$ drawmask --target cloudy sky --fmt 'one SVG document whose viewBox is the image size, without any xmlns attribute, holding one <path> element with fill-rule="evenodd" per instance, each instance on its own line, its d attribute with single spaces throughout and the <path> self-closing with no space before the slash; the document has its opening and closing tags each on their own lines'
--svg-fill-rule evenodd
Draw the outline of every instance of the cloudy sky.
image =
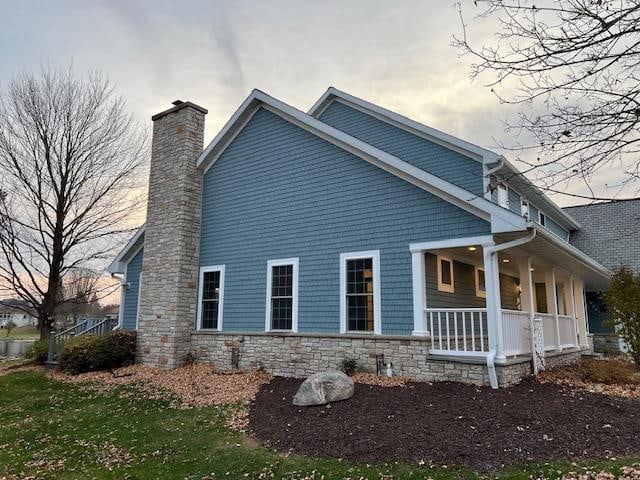
<svg viewBox="0 0 640 480">
<path fill-rule="evenodd" d="M 109 75 L 140 122 L 150 123 L 150 116 L 170 106 L 174 99 L 190 100 L 209 109 L 205 140 L 209 142 L 251 90 L 256 87 L 304 111 L 331 85 L 474 143 L 497 150 L 494 139 L 504 140 L 505 134 L 501 121 L 515 113 L 500 104 L 482 83 L 469 81 L 469 60 L 451 46 L 452 36 L 461 32 L 460 21 L 453 0 L 382 1 L 372 0 L 328 1 L 213 1 L 197 0 L 165 1 L 58 1 L 0 0 L 3 28 L 0 32 L 0 87 L 23 70 L 37 71 L 42 64 L 65 65 L 72 61 L 76 70 L 98 69 Z M 474 20 L 470 34 L 479 41 L 490 36 L 494 26 Z M 477 11 L 471 0 L 462 0 L 469 21 Z M 577 199 L 554 197 L 562 205 L 580 203 Z M 615 171 L 598 180 L 600 185 L 615 178 Z M 575 193 L 587 193 L 581 186 L 574 186 Z"/>
</svg>

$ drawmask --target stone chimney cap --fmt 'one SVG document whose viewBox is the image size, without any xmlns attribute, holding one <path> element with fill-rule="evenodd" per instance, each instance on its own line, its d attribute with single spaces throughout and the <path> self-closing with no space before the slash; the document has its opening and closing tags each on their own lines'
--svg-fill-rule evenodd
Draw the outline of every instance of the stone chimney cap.
<svg viewBox="0 0 640 480">
<path fill-rule="evenodd" d="M 177 111 L 186 107 L 190 107 L 206 115 L 208 112 L 208 110 L 198 105 L 188 101 L 184 102 L 180 100 L 175 100 L 177 101 L 172 102 L 173 107 L 152 116 L 150 120 L 155 121 L 169 114 Z"/>
</svg>

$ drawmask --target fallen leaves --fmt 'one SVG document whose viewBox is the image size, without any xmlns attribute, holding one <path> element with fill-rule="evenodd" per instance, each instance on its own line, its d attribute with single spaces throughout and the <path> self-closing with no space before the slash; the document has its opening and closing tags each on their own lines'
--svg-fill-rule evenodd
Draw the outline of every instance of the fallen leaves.
<svg viewBox="0 0 640 480">
<path fill-rule="evenodd" d="M 582 369 L 586 368 L 581 361 L 576 364 L 567 366 L 558 367 L 541 372 L 538 376 L 538 380 L 542 383 L 550 383 L 569 386 L 586 390 L 590 392 L 626 398 L 640 398 L 640 384 L 622 383 L 611 383 L 607 384 L 598 382 L 584 380 L 585 375 Z M 597 362 L 601 364 L 602 368 L 606 368 L 607 362 L 619 362 L 619 360 L 604 360 L 589 360 L 592 362 Z"/>
<path fill-rule="evenodd" d="M 563 480 L 640 480 L 640 467 L 636 466 L 624 466 L 620 468 L 620 475 L 617 476 L 612 473 L 603 471 L 598 472 L 588 471 L 584 473 L 579 473 L 571 472 L 563 476 Z"/>
<path fill-rule="evenodd" d="M 408 377 L 395 376 L 391 377 L 369 373 L 358 372 L 350 376 L 355 383 L 387 387 L 403 387 L 414 380 Z"/>
<path fill-rule="evenodd" d="M 161 370 L 139 365 L 130 366 L 107 372 L 92 372 L 76 375 L 70 375 L 57 371 L 50 372 L 51 378 L 64 382 L 84 384 L 100 391 L 108 392 L 119 386 L 126 385 L 136 385 L 148 398 L 155 399 L 166 398 L 167 391 L 177 399 L 172 405 L 178 408 L 198 407 L 252 401 L 261 385 L 270 381 L 272 376 L 263 372 L 243 372 L 227 374 L 216 373 L 211 366 L 196 364 L 171 370 Z"/>
</svg>

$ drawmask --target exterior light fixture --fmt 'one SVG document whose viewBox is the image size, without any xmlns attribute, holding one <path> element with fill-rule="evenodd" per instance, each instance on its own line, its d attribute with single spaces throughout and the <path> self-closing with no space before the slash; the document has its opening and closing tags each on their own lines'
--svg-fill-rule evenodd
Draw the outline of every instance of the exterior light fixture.
<svg viewBox="0 0 640 480">
<path fill-rule="evenodd" d="M 510 261 L 510 260 L 506 258 L 502 260 L 504 264 L 505 263 L 509 263 Z"/>
<path fill-rule="evenodd" d="M 470 251 L 476 251 L 477 249 L 477 247 L 473 246 L 471 246 L 467 249 Z"/>
</svg>

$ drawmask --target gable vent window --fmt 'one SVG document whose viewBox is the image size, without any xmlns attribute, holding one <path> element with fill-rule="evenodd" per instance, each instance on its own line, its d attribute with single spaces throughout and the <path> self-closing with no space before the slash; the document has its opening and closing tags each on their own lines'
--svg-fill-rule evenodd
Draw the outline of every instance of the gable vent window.
<svg viewBox="0 0 640 480">
<path fill-rule="evenodd" d="M 221 330 L 222 318 L 222 308 L 224 284 L 224 266 L 216 266 L 214 267 L 202 267 L 200 274 L 198 319 L 197 330 Z"/>
<path fill-rule="evenodd" d="M 365 252 L 341 255 L 341 332 L 381 333 L 380 314 L 380 294 L 379 251 Z"/>
<path fill-rule="evenodd" d="M 267 262 L 267 307 L 265 327 L 266 331 L 278 330 L 291 331 L 297 331 L 298 273 L 298 258 L 293 259 L 273 260 Z"/>
</svg>

